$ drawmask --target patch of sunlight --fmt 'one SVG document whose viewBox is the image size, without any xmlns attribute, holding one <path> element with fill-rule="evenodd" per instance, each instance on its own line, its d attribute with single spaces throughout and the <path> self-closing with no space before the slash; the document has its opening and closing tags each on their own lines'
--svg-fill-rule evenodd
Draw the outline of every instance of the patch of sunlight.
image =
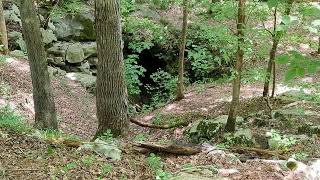
<svg viewBox="0 0 320 180">
<path fill-rule="evenodd" d="M 29 72 L 30 70 L 29 65 L 21 62 L 21 61 L 15 59 L 10 57 L 11 58 L 6 58 L 5 62 L 9 64 L 10 66 L 14 67 L 20 71 Z"/>
<path fill-rule="evenodd" d="M 67 73 L 66 75 L 67 79 L 68 77 L 69 79 L 75 81 L 73 80 L 77 80 L 76 75 L 75 73 Z"/>
<path fill-rule="evenodd" d="M 302 88 L 298 86 L 290 87 L 286 85 L 280 84 L 279 83 L 276 87 L 276 91 L 275 94 L 278 95 L 291 91 L 301 91 L 301 90 L 306 94 L 311 94 L 313 92 L 312 89 Z"/>
</svg>

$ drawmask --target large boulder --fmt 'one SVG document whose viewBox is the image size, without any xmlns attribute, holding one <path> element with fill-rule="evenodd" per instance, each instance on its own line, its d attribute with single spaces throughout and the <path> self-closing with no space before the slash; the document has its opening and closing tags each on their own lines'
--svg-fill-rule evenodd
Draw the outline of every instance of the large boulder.
<svg viewBox="0 0 320 180">
<path fill-rule="evenodd" d="M 72 64 L 76 63 L 80 63 L 85 60 L 85 55 L 82 47 L 80 43 L 75 43 L 77 44 L 73 44 L 69 46 L 66 52 L 66 61 Z"/>
<path fill-rule="evenodd" d="M 192 142 L 197 143 L 205 141 L 208 141 L 215 138 L 218 138 L 223 130 L 227 122 L 228 117 L 227 115 L 223 115 L 215 118 L 216 119 L 211 119 L 199 120 L 193 123 L 191 127 L 186 131 L 187 135 L 190 139 Z M 241 123 L 245 120 L 241 117 L 237 117 L 236 119 L 237 123 Z"/>
<path fill-rule="evenodd" d="M 97 55 L 97 46 L 96 42 L 88 42 L 86 43 L 82 43 L 81 46 L 82 44 L 82 48 L 84 52 L 84 54 L 86 59 L 90 57 L 96 57 Z"/>
<path fill-rule="evenodd" d="M 66 52 L 68 48 L 71 44 L 72 43 L 56 42 L 58 43 L 54 43 L 53 46 L 47 49 L 47 54 L 48 52 L 49 56 L 51 55 L 55 57 L 65 57 Z"/>
<path fill-rule="evenodd" d="M 72 80 L 77 81 L 84 87 L 90 90 L 90 89 L 94 89 L 95 87 L 96 81 L 96 77 L 88 74 L 80 73 L 67 73 L 67 77 Z"/>
<path fill-rule="evenodd" d="M 26 44 L 23 38 L 22 33 L 15 31 L 13 31 L 8 33 L 8 37 L 10 42 L 13 46 L 14 49 L 20 50 L 24 52 L 27 52 Z"/>
<path fill-rule="evenodd" d="M 12 22 L 17 23 L 21 26 L 20 12 L 18 7 L 14 4 L 11 4 L 13 5 L 9 8 L 11 9 L 5 10 L 4 11 L 4 15 L 6 22 Z"/>
<path fill-rule="evenodd" d="M 55 41 L 57 41 L 57 39 L 55 35 L 51 29 L 45 29 L 41 28 L 40 30 L 41 30 L 43 42 L 46 44 L 49 44 Z"/>
<path fill-rule="evenodd" d="M 55 28 L 54 32 L 58 40 L 71 41 L 69 40 L 84 41 L 91 41 L 95 40 L 96 37 L 94 25 L 94 14 L 90 7 L 83 7 L 83 9 L 79 12 L 75 14 L 68 14 L 61 17 L 58 17 L 52 18 L 52 21 L 55 27 Z"/>
</svg>

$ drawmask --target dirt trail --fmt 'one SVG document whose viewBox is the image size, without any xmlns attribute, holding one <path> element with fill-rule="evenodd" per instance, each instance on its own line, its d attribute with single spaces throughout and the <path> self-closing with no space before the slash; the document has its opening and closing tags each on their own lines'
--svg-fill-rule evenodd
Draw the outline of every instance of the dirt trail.
<svg viewBox="0 0 320 180">
<path fill-rule="evenodd" d="M 53 77 L 51 82 L 54 93 L 60 129 L 66 133 L 76 135 L 86 139 L 92 137 L 95 131 L 97 123 L 96 124 L 95 109 L 95 98 L 91 95 L 78 83 L 61 76 L 59 77 Z M 8 103 L 20 113 L 25 116 L 28 122 L 32 123 L 34 116 L 32 93 L 32 85 L 29 67 L 27 60 L 20 60 L 9 58 L 6 63 L 2 65 L 0 77 L 1 83 L 6 83 L 10 88 L 9 92 L 7 92 L 8 99 L 7 100 L 3 97 L 0 98 L 0 105 L 5 105 L 3 104 Z"/>
</svg>

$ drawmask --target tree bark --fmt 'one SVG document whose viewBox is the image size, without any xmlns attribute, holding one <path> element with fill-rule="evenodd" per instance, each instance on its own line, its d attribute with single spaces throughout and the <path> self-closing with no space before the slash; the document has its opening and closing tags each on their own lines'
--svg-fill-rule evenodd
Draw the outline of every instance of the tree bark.
<svg viewBox="0 0 320 180">
<path fill-rule="evenodd" d="M 265 80 L 264 85 L 263 97 L 268 97 L 269 95 L 269 84 L 271 79 L 271 75 L 273 68 L 275 72 L 275 70 L 275 66 L 274 68 L 272 67 L 276 65 L 275 64 L 274 62 L 276 55 L 277 49 L 279 42 L 279 38 L 274 36 L 272 42 L 273 40 L 272 48 L 271 48 L 269 56 L 269 60 L 267 68 L 267 72 Z M 276 75 L 273 75 L 274 78 L 275 76 Z M 274 74 L 276 73 L 274 72 Z"/>
<path fill-rule="evenodd" d="M 242 67 L 243 65 L 244 52 L 243 48 L 244 42 L 245 12 L 245 0 L 239 0 L 238 7 L 238 15 L 237 26 L 238 46 L 237 52 L 236 73 L 236 77 L 233 82 L 233 89 L 231 106 L 230 106 L 228 118 L 227 123 L 225 129 L 226 132 L 234 132 L 235 130 L 236 123 L 237 109 L 239 105 L 240 94 L 241 78 Z"/>
<path fill-rule="evenodd" d="M 186 41 L 187 33 L 187 25 L 188 13 L 188 9 L 187 0 L 183 0 L 183 20 L 182 31 L 180 48 L 179 55 L 179 70 L 178 83 L 176 100 L 180 100 L 184 98 L 184 57 Z"/>
<path fill-rule="evenodd" d="M 4 16 L 3 5 L 2 0 L 0 0 L 0 29 L 1 41 L 1 45 L 3 45 L 3 49 L 2 50 L 3 54 L 7 55 L 8 53 L 8 44 L 7 33 L 5 20 Z"/>
<path fill-rule="evenodd" d="M 42 36 L 40 30 L 40 21 L 37 15 L 35 7 L 32 0 L 20 0 L 20 7 L 22 26 L 24 38 L 27 48 L 33 87 L 33 94 L 35 113 L 35 127 L 41 129 L 57 129 L 58 127 L 54 99 L 51 87 L 50 82 L 47 64 L 46 58 L 46 54 L 42 40 Z"/>
<path fill-rule="evenodd" d="M 268 63 L 267 72 L 264 85 L 263 97 L 265 97 L 269 96 L 269 86 L 271 78 L 271 74 L 272 72 L 273 80 L 271 97 L 274 97 L 275 92 L 276 80 L 276 69 L 275 58 L 279 42 L 283 36 L 284 35 L 276 31 L 277 23 L 277 6 L 274 11 L 274 18 L 273 31 L 273 35 L 272 39 L 273 43 L 272 47 L 270 51 L 269 61 Z M 294 3 L 294 0 L 287 0 L 284 14 L 286 15 L 290 15 L 293 3 Z"/>
<path fill-rule="evenodd" d="M 98 57 L 97 75 L 96 94 L 96 100 L 98 124 L 98 129 L 95 137 L 97 137 L 110 129 L 114 136 L 126 135 L 128 124 L 128 102 L 126 84 L 125 80 L 123 52 L 123 48 L 121 24 L 120 4 L 120 0 L 95 0 L 96 20 L 97 41 Z"/>
</svg>

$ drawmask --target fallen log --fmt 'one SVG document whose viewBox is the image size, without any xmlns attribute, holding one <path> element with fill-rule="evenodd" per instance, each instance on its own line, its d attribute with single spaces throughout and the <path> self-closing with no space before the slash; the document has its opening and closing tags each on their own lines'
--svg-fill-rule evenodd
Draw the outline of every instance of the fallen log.
<svg viewBox="0 0 320 180">
<path fill-rule="evenodd" d="M 156 129 L 170 129 L 182 126 L 187 126 L 190 122 L 187 121 L 175 123 L 173 124 L 159 125 L 147 123 L 139 121 L 133 118 L 130 118 L 130 122 L 140 126 L 143 127 L 151 128 Z"/>
<path fill-rule="evenodd" d="M 163 145 L 152 143 L 131 143 L 135 146 L 147 149 L 151 150 L 149 151 L 158 152 L 167 153 L 179 155 L 194 155 L 199 153 L 202 151 L 201 147 L 195 145 L 191 145 L 187 144 L 186 145 L 174 144 Z"/>
<path fill-rule="evenodd" d="M 285 152 L 281 151 L 277 151 L 262 149 L 257 148 L 241 147 L 237 147 L 230 149 L 231 151 L 240 152 L 249 151 L 254 152 L 261 155 L 275 156 L 281 159 L 282 160 L 286 160 L 289 158 L 284 155 L 281 155 Z"/>
</svg>

